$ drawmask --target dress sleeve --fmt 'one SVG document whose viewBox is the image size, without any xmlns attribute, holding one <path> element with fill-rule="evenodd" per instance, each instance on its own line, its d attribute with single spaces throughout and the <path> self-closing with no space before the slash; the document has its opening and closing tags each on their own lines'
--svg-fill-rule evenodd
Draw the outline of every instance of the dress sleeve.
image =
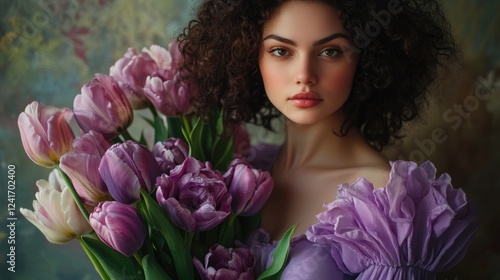
<svg viewBox="0 0 500 280">
<path fill-rule="evenodd" d="M 471 239 L 478 229 L 478 220 L 462 190 L 453 188 L 448 173 L 435 178 L 436 170 L 432 163 L 426 162 L 418 167 L 416 163 L 404 161 L 391 162 L 390 179 L 385 187 L 375 190 L 372 184 L 361 177 L 350 187 L 346 184 L 339 186 L 337 198 L 334 202 L 325 205 L 326 210 L 318 215 L 319 222 L 308 229 L 306 236 L 310 241 L 330 246 L 332 255 L 342 272 L 353 275 L 358 275 L 357 279 L 434 279 L 436 272 L 448 270 L 459 262 L 465 254 Z"/>
</svg>

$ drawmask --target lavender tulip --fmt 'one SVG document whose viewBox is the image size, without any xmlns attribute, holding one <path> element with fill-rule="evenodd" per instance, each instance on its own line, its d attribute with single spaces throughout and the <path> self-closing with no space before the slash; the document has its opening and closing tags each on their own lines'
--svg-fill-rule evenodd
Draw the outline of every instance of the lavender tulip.
<svg viewBox="0 0 500 280">
<path fill-rule="evenodd" d="M 220 245 L 216 244 L 209 249 L 209 253 L 205 257 L 205 261 L 204 265 L 196 258 L 193 259 L 194 264 L 200 275 L 202 280 L 249 280 L 254 279 L 253 271 L 254 263 L 254 259 L 250 252 L 250 250 L 246 248 L 231 248 L 227 249 Z"/>
<path fill-rule="evenodd" d="M 99 164 L 106 151 L 111 145 L 102 135 L 95 131 L 91 131 L 75 139 L 73 144 L 74 150 L 65 154 L 61 159 L 60 167 L 68 176 L 71 180 L 79 196 L 81 197 L 83 202 L 89 205 L 96 206 L 99 202 L 112 199 L 106 186 L 98 171 Z"/>
<path fill-rule="evenodd" d="M 191 91 L 193 91 L 193 87 L 189 85 L 186 81 L 182 80 L 180 74 L 169 71 L 165 71 L 161 76 L 151 76 L 146 79 L 144 93 L 158 110 L 166 116 L 173 117 L 183 114 L 187 114 L 192 110 L 189 102 Z"/>
<path fill-rule="evenodd" d="M 262 171 L 252 168 L 245 160 L 238 158 L 231 162 L 229 169 L 224 175 L 225 181 L 229 188 L 229 192 L 232 197 L 232 209 L 233 213 L 243 216 L 251 216 L 257 214 L 262 208 L 270 196 L 273 188 L 273 181 L 268 171 Z"/>
<path fill-rule="evenodd" d="M 145 230 L 145 226 L 139 214 L 133 206 L 124 204 L 114 201 L 99 202 L 99 204 L 90 215 L 89 220 L 92 227 L 101 240 L 110 247 L 127 256 L 131 256 L 140 249 L 146 237 Z"/>
<path fill-rule="evenodd" d="M 54 170 L 49 177 L 49 181 L 44 180 L 40 180 L 36 182 L 39 191 L 35 194 L 36 198 L 33 202 L 34 211 L 29 210 L 24 208 L 20 208 L 20 212 L 34 225 L 43 233 L 49 242 L 57 244 L 63 244 L 77 237 L 88 233 L 92 230 L 89 224 L 81 213 L 64 181 L 62 181 L 61 177 L 56 175 L 57 170 Z"/>
<path fill-rule="evenodd" d="M 115 78 L 131 105 L 135 109 L 140 109 L 148 107 L 150 103 L 149 99 L 144 95 L 143 90 L 146 78 L 158 71 L 158 64 L 148 53 L 144 52 L 139 53 L 133 48 L 129 48 L 123 57 L 118 60 L 110 69 L 110 76 Z"/>
<path fill-rule="evenodd" d="M 21 136 L 22 143 L 25 150 L 30 159 L 35 163 L 41 166 L 51 168 L 56 166 L 59 162 L 61 156 L 72 149 L 72 143 L 75 137 L 69 124 L 69 122 L 73 115 L 70 109 L 66 108 L 59 109 L 53 106 L 47 106 L 41 103 L 34 101 L 25 108 L 25 111 L 20 114 L 18 118 L 18 124 Z"/>
<path fill-rule="evenodd" d="M 210 163 L 204 164 L 192 157 L 187 157 L 184 162 L 176 167 L 170 172 L 170 176 L 164 174 L 157 178 L 157 184 L 158 188 L 156 193 L 157 201 L 165 210 L 174 223 L 181 228 L 189 232 L 210 230 L 222 222 L 230 214 L 231 197 L 227 191 L 226 186 L 220 173 L 211 169 Z"/>
<path fill-rule="evenodd" d="M 187 144 L 183 140 L 179 138 L 171 138 L 166 141 L 162 142 L 158 142 L 154 145 L 153 154 L 160 166 L 162 173 L 169 174 L 172 169 L 178 165 L 183 163 L 187 156 L 189 152 L 189 148 Z"/>
<path fill-rule="evenodd" d="M 160 168 L 153 154 L 144 146 L 131 141 L 125 141 L 127 142 L 115 144 L 108 149 L 104 155 L 98 168 L 99 172 L 111 195 L 115 200 L 127 204 L 134 203 L 140 199 L 140 188 L 150 192 L 154 189 L 156 179 L 160 174 Z"/>
<path fill-rule="evenodd" d="M 125 131 L 132 122 L 133 118 L 133 112 L 131 107 L 123 92 L 116 81 L 111 77 L 101 74 L 96 74 L 96 77 L 82 87 L 82 92 L 75 97 L 74 102 L 74 109 L 75 119 L 84 132 L 88 132 L 94 130 L 102 134 L 105 138 L 110 139 Z"/>
</svg>

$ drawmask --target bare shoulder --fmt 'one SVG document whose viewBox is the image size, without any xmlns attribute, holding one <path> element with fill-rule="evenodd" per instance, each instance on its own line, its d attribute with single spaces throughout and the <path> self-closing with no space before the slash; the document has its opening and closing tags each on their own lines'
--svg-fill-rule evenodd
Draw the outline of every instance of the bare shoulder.
<svg viewBox="0 0 500 280">
<path fill-rule="evenodd" d="M 385 186 L 389 180 L 389 176 L 391 168 L 389 160 L 380 153 L 376 151 L 369 151 L 363 155 L 363 159 L 361 160 L 359 165 L 354 168 L 352 175 L 357 178 L 364 178 L 373 184 L 374 188 L 377 189 Z"/>
</svg>

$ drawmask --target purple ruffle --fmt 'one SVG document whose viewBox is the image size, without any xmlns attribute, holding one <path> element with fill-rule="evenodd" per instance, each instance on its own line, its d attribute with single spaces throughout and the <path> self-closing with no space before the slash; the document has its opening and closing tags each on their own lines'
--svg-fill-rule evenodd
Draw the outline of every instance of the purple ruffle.
<svg viewBox="0 0 500 280">
<path fill-rule="evenodd" d="M 339 188 L 336 200 L 324 206 L 327 210 L 317 215 L 319 222 L 308 229 L 306 236 L 312 242 L 330 246 L 332 256 L 343 273 L 353 275 L 359 274 L 357 279 L 433 279 L 436 272 L 447 270 L 458 263 L 465 254 L 471 238 L 478 229 L 478 221 L 461 189 L 453 189 L 450 178 L 446 173 L 435 179 L 436 169 L 432 163 L 426 162 L 419 166 L 414 162 L 398 161 L 391 163 L 392 167 L 388 185 L 375 191 L 370 182 L 363 178 L 358 179 L 353 185 L 342 184 Z"/>
</svg>

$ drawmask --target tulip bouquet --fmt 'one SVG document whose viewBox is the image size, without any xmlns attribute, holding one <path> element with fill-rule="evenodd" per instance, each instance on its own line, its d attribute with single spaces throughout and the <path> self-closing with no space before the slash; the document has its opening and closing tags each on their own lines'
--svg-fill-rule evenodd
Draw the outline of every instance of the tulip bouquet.
<svg viewBox="0 0 500 280">
<path fill-rule="evenodd" d="M 252 167 L 234 147 L 241 146 L 238 142 L 248 142 L 248 136 L 242 127 L 230 127 L 224 123 L 222 110 L 214 109 L 214 118 L 206 122 L 196 115 L 189 103 L 190 96 L 203 89 L 195 88 L 185 81 L 179 67 L 181 60 L 178 44 L 174 42 L 166 49 L 155 45 L 139 52 L 131 48 L 110 69 L 109 75 L 99 74 L 82 87 L 81 93 L 75 97 L 72 110 L 33 102 L 20 114 L 18 121 L 22 142 L 28 156 L 38 165 L 53 169 L 47 180 L 36 181 L 39 190 L 33 203 L 33 211 L 21 208 L 21 213 L 43 233 L 50 242 L 60 244 L 76 238 L 103 279 L 254 279 L 274 279 L 278 277 L 286 259 L 292 229 L 287 232 L 275 251 L 273 264 L 262 275 L 253 275 L 254 262 L 251 250 L 244 245 L 244 239 L 259 226 L 259 212 L 270 195 L 273 185 L 270 174 Z M 152 113 L 141 116 L 154 132 L 149 142 L 144 132 L 135 139 L 127 130 L 133 122 L 135 112 L 143 109 Z"/>
</svg>

